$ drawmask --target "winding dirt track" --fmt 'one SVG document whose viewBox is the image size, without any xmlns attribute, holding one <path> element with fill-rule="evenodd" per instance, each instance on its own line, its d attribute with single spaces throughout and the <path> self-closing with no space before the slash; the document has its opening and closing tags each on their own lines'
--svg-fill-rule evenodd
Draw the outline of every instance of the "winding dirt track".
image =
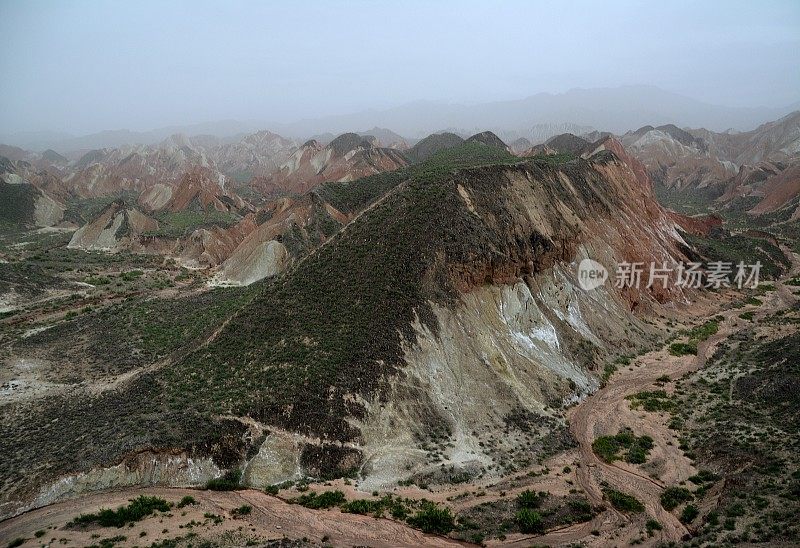
<svg viewBox="0 0 800 548">
<path fill-rule="evenodd" d="M 597 457 L 592 450 L 592 443 L 598 436 L 611 433 L 599 427 L 607 418 L 618 412 L 618 406 L 627 405 L 625 397 L 636 392 L 655 389 L 656 380 L 663 375 L 668 375 L 672 380 L 702 367 L 719 342 L 731 333 L 730 318 L 726 318 L 720 327 L 719 332 L 699 345 L 697 357 L 675 357 L 662 350 L 643 356 L 639 361 L 642 365 L 632 371 L 628 368 L 614 375 L 616 379 L 607 387 L 574 409 L 570 417 L 570 429 L 580 446 L 581 466 L 578 472 L 579 483 L 594 504 L 602 503 L 601 478 L 617 489 L 634 495 L 642 501 L 648 514 L 652 516 L 664 526 L 664 535 L 669 540 L 678 540 L 689 531 L 676 517 L 661 506 L 660 495 L 665 485 L 659 481 L 617 465 L 606 463 Z"/>
<path fill-rule="evenodd" d="M 661 506 L 660 495 L 667 484 L 643 474 L 630 465 L 609 464 L 598 458 L 592 450 L 592 443 L 598 436 L 616 433 L 621 424 L 651 435 L 657 439 L 667 439 L 671 436 L 663 425 L 635 423 L 627 424 L 631 419 L 628 403 L 624 397 L 637 392 L 659 388 L 655 381 L 666 374 L 672 381 L 703 367 L 720 342 L 748 324 L 737 318 L 744 309 L 732 309 L 718 314 L 724 318 L 717 333 L 698 345 L 697 356 L 674 357 L 664 349 L 648 353 L 636 359 L 635 367 L 627 367 L 613 375 L 605 388 L 590 396 L 567 413 L 571 432 L 578 442 L 580 466 L 576 471 L 578 486 L 584 490 L 593 505 L 603 504 L 602 480 L 616 489 L 634 495 L 645 505 L 646 512 L 662 524 L 661 540 L 678 541 L 689 531 L 676 517 Z M 591 532 L 604 526 L 625 524 L 629 518 L 612 508 L 589 522 L 549 532 L 545 536 L 529 537 L 515 543 L 534 541 L 538 544 L 563 544 L 591 538 Z M 792 306 L 798 299 L 784 279 L 775 283 L 776 288 L 759 308 L 747 307 L 760 316 L 774 313 Z M 689 462 L 675 445 L 660 447 L 666 454 L 664 475 L 674 478 L 681 475 L 687 476 L 686 471 Z M 791 278 L 800 271 L 800 260 L 790 250 L 783 250 L 792 260 Z"/>
<path fill-rule="evenodd" d="M 123 545 L 148 544 L 159 539 L 168 539 L 191 532 L 197 533 L 200 538 L 218 538 L 223 535 L 240 534 L 262 541 L 269 539 L 279 540 L 286 536 L 291 539 L 308 538 L 310 542 L 319 543 L 326 537 L 326 542 L 338 546 L 410 547 L 417 546 L 454 547 L 464 545 L 454 540 L 423 533 L 397 521 L 344 513 L 334 510 L 311 510 L 295 504 L 290 504 L 259 491 L 249 490 L 222 492 L 153 487 L 100 493 L 30 511 L 17 517 L 0 523 L 0 541 L 5 545 L 18 537 L 28 539 L 24 546 L 38 546 L 41 542 L 33 537 L 33 531 L 44 530 L 47 534 L 40 539 L 47 543 L 52 537 L 69 539 L 69 546 L 85 546 L 98 543 L 90 535 L 97 534 L 110 537 L 121 533 L 129 538 Z M 169 516 L 144 518 L 133 527 L 120 530 L 114 528 L 64 529 L 65 524 L 81 513 L 95 512 L 101 508 L 114 508 L 126 504 L 128 500 L 143 494 L 162 497 L 175 503 L 185 495 L 193 496 L 199 504 L 170 512 Z M 249 515 L 233 518 L 230 511 L 246 504 L 253 508 Z M 207 513 L 225 517 L 220 524 L 208 523 Z M 193 521 L 196 525 L 186 526 Z"/>
<path fill-rule="evenodd" d="M 576 469 L 577 485 L 585 491 L 593 505 L 605 505 L 608 510 L 589 522 L 550 532 L 544 536 L 527 538 L 538 543 L 558 545 L 589 538 L 593 530 L 614 528 L 629 522 L 628 517 L 612 508 L 603 499 L 601 481 L 605 481 L 615 489 L 635 496 L 645 505 L 646 513 L 660 522 L 664 528 L 662 534 L 664 540 L 680 540 L 688 531 L 674 515 L 664 509 L 660 503 L 660 494 L 665 486 L 663 482 L 648 476 L 628 465 L 609 464 L 598 458 L 592 450 L 592 443 L 598 436 L 616 433 L 623 409 L 630 406 L 624 397 L 636 392 L 656 389 L 656 380 L 663 375 L 669 375 L 673 380 L 702 366 L 718 342 L 731 333 L 727 318 L 717 334 L 702 343 L 698 348 L 698 356 L 677 358 L 661 350 L 644 355 L 637 360 L 639 367 L 627 368 L 614 374 L 606 387 L 586 399 L 568 413 L 571 432 L 579 444 L 578 457 L 581 465 Z M 675 468 L 673 461 L 682 458 L 676 445 L 665 465 Z M 627 424 L 638 432 L 655 433 L 639 424 Z"/>
</svg>

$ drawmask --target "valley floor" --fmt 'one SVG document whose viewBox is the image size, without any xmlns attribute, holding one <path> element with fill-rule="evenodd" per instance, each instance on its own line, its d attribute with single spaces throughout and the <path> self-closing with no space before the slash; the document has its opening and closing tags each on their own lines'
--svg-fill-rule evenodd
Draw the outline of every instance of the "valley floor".
<svg viewBox="0 0 800 548">
<path fill-rule="evenodd" d="M 737 308 L 710 315 L 722 318 L 717 333 L 699 344 L 697 355 L 674 356 L 665 348 L 642 355 L 624 369 L 614 374 L 608 385 L 572 409 L 568 415 L 572 432 L 580 446 L 576 457 L 577 485 L 586 492 L 593 504 L 603 504 L 603 486 L 607 485 L 619 491 L 632 494 L 644 504 L 646 514 L 660 523 L 663 529 L 650 538 L 652 542 L 679 541 L 691 532 L 677 516 L 663 507 L 660 498 L 665 489 L 672 485 L 683 484 L 698 471 L 680 447 L 679 433 L 668 426 L 669 418 L 665 413 L 655 413 L 632 409 L 627 397 L 645 391 L 665 390 L 669 394 L 675 391 L 674 381 L 702 368 L 721 342 L 747 326 L 748 321 L 738 317 L 746 311 L 762 309 L 771 313 L 786 309 L 799 299 L 785 285 L 778 283 L 778 291 L 772 292 L 762 305 Z M 604 546 L 611 542 L 622 543 L 640 538 L 644 523 L 612 507 L 592 521 L 535 538 L 537 543 L 558 545 L 581 541 L 590 545 Z M 650 474 L 641 466 L 623 462 L 605 463 L 592 449 L 593 440 L 602 435 L 613 434 L 627 427 L 637 435 L 647 435 L 653 438 L 655 446 L 649 458 Z M 534 539 L 526 538 L 516 543 L 523 546 Z"/>
<path fill-rule="evenodd" d="M 460 542 L 423 533 L 396 521 L 334 511 L 318 511 L 287 503 L 277 498 L 255 490 L 230 491 L 226 492 L 168 488 L 141 488 L 101 493 L 35 510 L 0 524 L 0 539 L 7 543 L 16 538 L 32 537 L 28 545 L 46 544 L 76 546 L 102 545 L 103 538 L 126 537 L 113 543 L 120 546 L 145 545 L 160 541 L 166 547 L 170 542 L 195 543 L 203 539 L 226 545 L 267 544 L 287 538 L 298 541 L 300 545 L 318 545 L 327 543 L 344 546 L 360 545 L 379 546 L 458 546 Z M 130 500 L 141 495 L 156 496 L 175 503 L 188 494 L 198 502 L 179 510 L 142 520 L 130 528 L 63 528 L 65 524 L 80 514 L 124 505 Z M 234 517 L 231 511 L 248 504 L 253 510 L 248 516 Z M 36 530 L 46 532 L 39 538 L 34 537 Z"/>
</svg>

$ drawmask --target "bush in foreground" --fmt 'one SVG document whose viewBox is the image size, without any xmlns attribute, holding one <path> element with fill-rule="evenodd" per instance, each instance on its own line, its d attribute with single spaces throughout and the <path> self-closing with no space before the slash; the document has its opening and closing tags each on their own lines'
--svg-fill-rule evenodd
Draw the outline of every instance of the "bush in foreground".
<svg viewBox="0 0 800 548">
<path fill-rule="evenodd" d="M 198 503 L 197 502 L 195 498 L 189 495 L 185 495 L 180 501 L 177 505 L 178 508 L 183 508 L 190 505 L 194 505 Z"/>
<path fill-rule="evenodd" d="M 241 470 L 235 469 L 227 472 L 221 477 L 209 480 L 206 485 L 206 489 L 217 491 L 228 491 L 241 489 Z"/>
<path fill-rule="evenodd" d="M 383 507 L 383 502 L 379 500 L 377 501 L 373 501 L 365 499 L 357 499 L 345 503 L 342 507 L 342 511 L 346 513 L 351 513 L 364 515 L 372 513 L 376 513 L 381 511 Z"/>
<path fill-rule="evenodd" d="M 523 508 L 516 513 L 516 520 L 521 532 L 527 534 L 544 532 L 544 524 L 541 515 L 537 512 L 528 508 Z"/>
<path fill-rule="evenodd" d="M 696 506 L 689 504 L 683 510 L 680 517 L 680 521 L 685 524 L 690 524 L 699 514 L 699 510 Z"/>
<path fill-rule="evenodd" d="M 644 506 L 638 499 L 633 496 L 613 489 L 608 488 L 603 490 L 606 497 L 612 505 L 615 508 L 621 511 L 632 513 L 644 511 Z"/>
<path fill-rule="evenodd" d="M 407 519 L 408 524 L 427 533 L 432 533 L 447 534 L 455 528 L 453 516 L 449 508 L 436 506 L 434 503 L 427 502 L 423 506 L 415 515 Z"/>
<path fill-rule="evenodd" d="M 138 521 L 152 514 L 156 511 L 166 512 L 170 510 L 170 505 L 165 499 L 143 495 L 135 499 L 131 500 L 129 505 L 120 507 L 116 510 L 106 509 L 102 509 L 98 512 L 93 514 L 82 514 L 73 520 L 73 524 L 78 525 L 87 525 L 93 523 L 106 527 L 122 527 L 127 524 Z"/>
<path fill-rule="evenodd" d="M 333 491 L 327 491 L 319 494 L 312 492 L 301 496 L 294 500 L 295 502 L 305 507 L 312 509 L 324 509 L 329 508 L 343 504 L 346 500 L 344 493 L 338 490 Z"/>
<path fill-rule="evenodd" d="M 660 496 L 661 503 L 664 508 L 668 510 L 673 510 L 682 503 L 688 501 L 693 500 L 694 496 L 688 489 L 681 487 L 668 487 Z"/>
<path fill-rule="evenodd" d="M 691 341 L 688 343 L 674 343 L 670 345 L 669 349 L 669 353 L 674 356 L 678 357 L 688 355 L 697 355 L 698 350 L 696 341 Z"/>
<path fill-rule="evenodd" d="M 623 429 L 618 434 L 611 436 L 602 436 L 593 441 L 592 447 L 593 451 L 604 461 L 610 463 L 623 457 L 626 462 L 641 464 L 645 462 L 650 451 L 653 447 L 653 438 L 646 436 L 636 437 L 630 429 Z M 619 453 L 625 449 L 625 454 L 621 457 Z"/>
<path fill-rule="evenodd" d="M 232 510 L 231 513 L 234 517 L 238 517 L 245 516 L 251 514 L 252 510 L 251 506 L 246 504 Z"/>
<path fill-rule="evenodd" d="M 548 494 L 544 492 L 537 493 L 530 490 L 526 490 L 518 494 L 516 499 L 517 505 L 521 508 L 526 508 L 530 509 L 539 507 L 544 499 Z"/>
<path fill-rule="evenodd" d="M 654 535 L 654 531 L 659 531 L 663 529 L 663 526 L 656 520 L 651 518 L 647 520 L 646 524 L 646 528 L 648 536 L 652 537 Z"/>
</svg>

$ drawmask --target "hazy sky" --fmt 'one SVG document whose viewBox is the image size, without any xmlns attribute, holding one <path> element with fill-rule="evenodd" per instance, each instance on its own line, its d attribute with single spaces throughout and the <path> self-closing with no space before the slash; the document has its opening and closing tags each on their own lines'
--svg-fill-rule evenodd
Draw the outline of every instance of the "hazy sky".
<svg viewBox="0 0 800 548">
<path fill-rule="evenodd" d="M 355 1 L 170 1 L 0 0 L 0 133 L 51 130 L 80 134 L 106 129 L 144 129 L 225 119 L 283 121 L 390 106 L 421 99 L 469 102 L 522 98 L 540 92 L 562 92 L 571 89 L 646 83 L 716 104 L 735 106 L 783 106 L 800 100 L 800 1 L 574 2 L 407 1 L 379 2 Z"/>
</svg>

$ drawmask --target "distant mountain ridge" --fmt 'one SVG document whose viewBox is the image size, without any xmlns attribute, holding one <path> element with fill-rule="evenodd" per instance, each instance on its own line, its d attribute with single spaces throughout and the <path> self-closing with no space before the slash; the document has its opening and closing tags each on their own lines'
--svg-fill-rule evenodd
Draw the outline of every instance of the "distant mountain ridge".
<svg viewBox="0 0 800 548">
<path fill-rule="evenodd" d="M 0 139 L 25 149 L 39 152 L 48 149 L 52 149 L 61 154 L 78 151 L 85 151 L 102 148 L 116 148 L 128 145 L 154 145 L 176 134 L 184 134 L 192 137 L 202 135 L 213 135 L 219 138 L 234 140 L 244 134 L 256 132 L 264 127 L 263 123 L 227 120 L 222 121 L 164 127 L 147 131 L 133 131 L 125 129 L 115 130 L 108 130 L 81 136 L 55 132 L 28 132 L 5 136 Z"/>
<path fill-rule="evenodd" d="M 289 135 L 319 133 L 323 131 L 344 131 L 348 128 L 378 125 L 408 136 L 422 136 L 443 128 L 467 128 L 468 134 L 479 128 L 488 129 L 499 134 L 512 130 L 518 136 L 529 138 L 527 132 L 532 128 L 568 122 L 573 125 L 588 126 L 621 134 L 648 124 L 660 125 L 672 123 L 680 127 L 703 127 L 720 132 L 732 128 L 742 131 L 752 129 L 761 124 L 782 117 L 799 106 L 795 104 L 780 108 L 741 108 L 712 105 L 652 86 L 623 86 L 612 88 L 574 89 L 560 94 L 541 93 L 522 99 L 468 105 L 431 101 L 419 101 L 380 111 L 371 111 L 306 120 L 294 123 L 273 126 L 279 133 Z M 546 137 L 566 131 L 558 131 Z"/>
<path fill-rule="evenodd" d="M 209 135 L 231 140 L 267 127 L 286 137 L 301 140 L 326 133 L 337 134 L 371 128 L 365 134 L 386 128 L 408 138 L 420 138 L 444 128 L 463 128 L 463 133 L 471 134 L 486 128 L 509 140 L 525 137 L 535 144 L 562 133 L 582 134 L 595 128 L 619 134 L 650 124 L 655 125 L 674 124 L 678 127 L 704 127 L 718 133 L 732 128 L 739 131 L 750 130 L 768 121 L 777 119 L 800 107 L 800 102 L 780 108 L 744 108 L 713 105 L 651 86 L 622 86 L 613 88 L 573 89 L 563 93 L 541 93 L 521 99 L 474 104 L 456 104 L 437 101 L 418 101 L 383 110 L 369 110 L 348 114 L 328 116 L 285 123 L 228 120 L 181 126 L 174 126 L 139 132 L 124 130 L 105 131 L 83 136 L 52 132 L 30 132 L 0 136 L 0 141 L 37 152 L 50 148 L 61 154 L 82 150 L 116 147 L 133 144 L 150 145 L 158 143 L 172 134 L 183 133 L 190 136 Z M 397 148 L 376 132 L 383 146 Z"/>
</svg>

